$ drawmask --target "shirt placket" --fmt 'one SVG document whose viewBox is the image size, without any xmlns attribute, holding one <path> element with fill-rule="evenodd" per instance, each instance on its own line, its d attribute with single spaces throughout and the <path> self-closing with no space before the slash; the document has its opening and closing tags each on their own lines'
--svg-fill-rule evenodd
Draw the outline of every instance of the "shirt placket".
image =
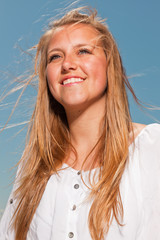
<svg viewBox="0 0 160 240">
<path fill-rule="evenodd" d="M 78 217 L 81 206 L 82 203 L 85 198 L 85 193 L 82 187 L 81 172 L 79 171 L 76 172 L 78 173 L 74 172 L 74 177 L 73 177 L 69 187 L 67 193 L 66 192 L 68 199 L 69 203 L 68 216 L 67 227 L 66 240 L 76 240 L 78 239 L 77 234 L 77 228 L 78 224 L 81 224 L 78 221 Z"/>
</svg>

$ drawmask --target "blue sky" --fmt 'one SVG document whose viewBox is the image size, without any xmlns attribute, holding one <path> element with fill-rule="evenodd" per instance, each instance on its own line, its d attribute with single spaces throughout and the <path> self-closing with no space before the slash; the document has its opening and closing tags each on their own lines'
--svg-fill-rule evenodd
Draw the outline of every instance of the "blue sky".
<svg viewBox="0 0 160 240">
<path fill-rule="evenodd" d="M 160 20 L 160 0 L 120 0 L 88 0 L 80 1 L 75 6 L 89 5 L 97 8 L 98 13 L 101 17 L 106 18 L 110 29 L 117 42 L 128 77 L 131 76 L 130 81 L 137 95 L 143 102 L 154 105 L 160 106 L 160 30 L 159 26 Z M 0 26 L 1 36 L 0 40 L 1 46 L 0 69 L 1 74 L 0 79 L 0 95 L 5 88 L 15 77 L 24 72 L 31 66 L 31 59 L 27 57 L 20 48 L 22 48 L 24 51 L 36 44 L 43 31 L 44 27 L 47 26 L 48 20 L 56 15 L 64 9 L 71 1 L 52 0 L 48 1 L 40 0 L 14 0 L 1 0 L 0 5 Z M 8 128 L 0 134 L 0 159 L 1 163 L 0 174 L 0 209 L 4 209 L 7 200 L 12 187 L 12 182 L 14 174 L 14 170 L 10 170 L 20 158 L 24 148 L 26 129 L 21 131 L 24 125 Z M 26 92 L 19 105 L 9 124 L 13 125 L 23 122 L 28 121 L 32 111 L 35 100 L 36 90 L 29 88 Z M 132 117 L 133 121 L 148 124 L 154 122 L 154 118 L 160 119 L 160 111 L 149 111 L 153 118 L 149 117 L 147 114 L 139 110 L 132 100 L 131 96 L 129 96 Z M 8 117 L 14 103 L 18 95 L 13 94 L 0 104 L 0 128 L 4 124 Z"/>
</svg>

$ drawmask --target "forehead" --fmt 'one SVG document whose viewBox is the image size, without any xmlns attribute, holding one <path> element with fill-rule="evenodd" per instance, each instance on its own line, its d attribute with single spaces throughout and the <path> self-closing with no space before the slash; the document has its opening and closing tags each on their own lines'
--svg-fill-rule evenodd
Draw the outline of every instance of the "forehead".
<svg viewBox="0 0 160 240">
<path fill-rule="evenodd" d="M 53 33 L 51 39 L 49 43 L 48 49 L 52 48 L 53 46 L 56 47 L 60 46 L 61 45 L 65 45 L 70 43 L 74 45 L 83 44 L 94 44 L 97 42 L 99 33 L 98 32 L 95 28 L 87 24 L 78 23 L 78 24 L 67 25 L 57 28 Z"/>
</svg>

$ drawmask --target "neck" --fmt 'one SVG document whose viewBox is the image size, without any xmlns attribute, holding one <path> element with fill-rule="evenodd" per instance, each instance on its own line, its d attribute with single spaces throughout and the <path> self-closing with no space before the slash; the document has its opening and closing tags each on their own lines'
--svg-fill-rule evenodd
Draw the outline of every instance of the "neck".
<svg viewBox="0 0 160 240">
<path fill-rule="evenodd" d="M 81 166 L 83 162 L 86 157 L 94 147 L 99 139 L 102 133 L 102 123 L 104 115 L 104 108 L 105 104 L 100 104 L 104 107 L 99 107 L 100 105 L 99 104 L 95 103 L 95 104 L 91 106 L 86 109 L 77 109 L 69 111 L 66 111 L 69 126 L 70 132 L 71 142 L 75 149 L 76 149 L 77 155 L 77 162 L 76 164 L 77 168 L 81 167 Z M 92 159 L 95 153 L 94 150 L 88 159 L 88 161 Z M 72 153 L 71 153 L 69 157 L 75 159 Z M 70 160 L 68 160 L 67 163 L 71 164 Z"/>
</svg>

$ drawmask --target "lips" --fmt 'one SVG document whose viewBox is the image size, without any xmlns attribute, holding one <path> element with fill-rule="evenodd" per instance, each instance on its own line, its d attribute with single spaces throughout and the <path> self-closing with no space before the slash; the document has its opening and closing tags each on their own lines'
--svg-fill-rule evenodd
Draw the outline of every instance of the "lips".
<svg viewBox="0 0 160 240">
<path fill-rule="evenodd" d="M 72 77 L 67 77 L 62 80 L 61 84 L 64 85 L 76 83 L 82 82 L 86 79 L 79 77 L 74 77 L 70 76 Z"/>
<path fill-rule="evenodd" d="M 73 83 L 83 82 L 84 80 L 80 78 L 70 78 L 68 79 L 63 81 L 62 84 L 64 85 L 68 84 Z"/>
</svg>

